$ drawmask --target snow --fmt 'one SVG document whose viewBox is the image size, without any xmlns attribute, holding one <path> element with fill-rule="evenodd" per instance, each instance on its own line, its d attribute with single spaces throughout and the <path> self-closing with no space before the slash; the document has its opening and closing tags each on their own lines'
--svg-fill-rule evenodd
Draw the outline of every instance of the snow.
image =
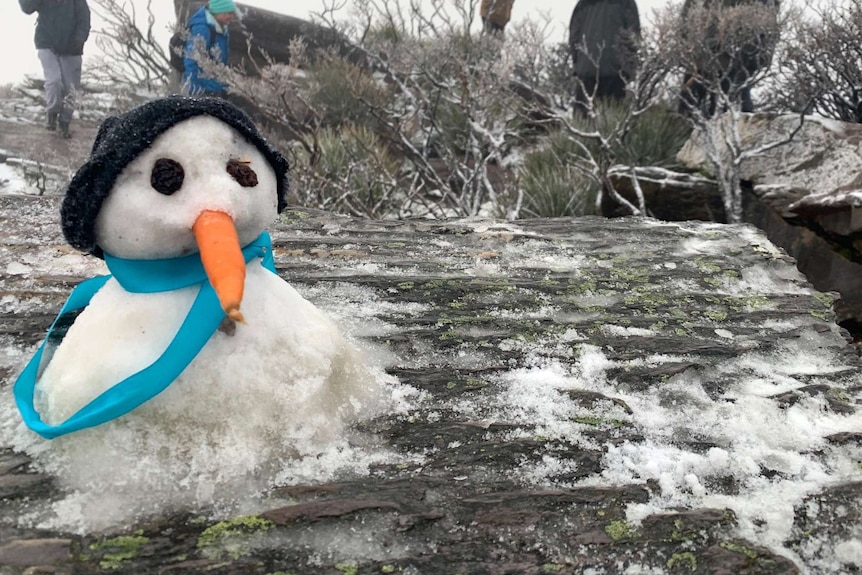
<svg viewBox="0 0 862 575">
<path fill-rule="evenodd" d="M 487 421 L 532 422 L 530 434 L 572 442 L 583 447 L 606 449 L 601 475 L 580 481 L 581 485 L 610 486 L 657 481 L 661 492 L 648 503 L 630 505 L 627 519 L 635 526 L 647 515 L 677 508 L 730 508 L 739 520 L 739 535 L 781 552 L 792 525 L 794 508 L 806 496 L 841 481 L 858 479 L 857 461 L 862 453 L 825 447 L 823 437 L 842 430 L 862 428 L 862 415 L 836 416 L 826 410 L 822 399 L 809 398 L 783 409 L 766 396 L 786 389 L 785 374 L 800 366 L 834 362 L 836 372 L 842 368 L 836 358 L 823 358 L 816 350 L 816 336 L 809 342 L 789 342 L 777 356 L 765 356 L 752 352 L 735 360 L 753 372 L 749 380 L 741 381 L 731 395 L 713 401 L 701 388 L 709 376 L 681 375 L 672 378 L 660 392 L 624 392 L 605 374 L 613 365 L 598 348 L 582 344 L 579 359 L 570 365 L 537 357 L 535 367 L 513 371 L 500 378 L 505 390 L 487 411 L 474 405 L 458 404 L 465 417 L 481 416 Z M 575 388 L 593 391 L 624 400 L 636 414 L 635 425 L 646 439 L 641 443 L 597 446 L 581 434 L 585 426 L 575 420 L 578 415 L 630 422 L 632 418 L 613 403 L 603 409 L 582 410 L 563 391 Z M 560 471 L 562 463 L 547 459 L 536 465 L 529 465 L 519 471 L 528 483 L 541 484 Z M 709 488 L 709 479 L 731 477 L 740 485 L 740 494 L 726 496 Z M 678 446 L 678 438 L 693 438 L 718 445 L 701 454 Z M 861 550 L 850 542 L 836 551 L 842 561 Z M 771 480 L 763 477 L 762 468 L 778 473 Z M 826 449 L 825 461 L 815 453 Z M 684 412 L 677 408 L 678 404 L 686 405 Z M 670 400 L 674 408 L 663 405 Z"/>
<path fill-rule="evenodd" d="M 5 163 L 0 163 L 0 194 L 17 194 L 24 193 L 29 187 L 20 172 L 11 166 Z"/>
</svg>

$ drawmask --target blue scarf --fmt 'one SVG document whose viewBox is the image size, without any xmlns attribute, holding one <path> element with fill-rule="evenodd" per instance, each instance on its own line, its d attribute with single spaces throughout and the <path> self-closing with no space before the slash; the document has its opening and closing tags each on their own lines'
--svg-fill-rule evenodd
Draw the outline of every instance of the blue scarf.
<svg viewBox="0 0 862 575">
<path fill-rule="evenodd" d="M 134 260 L 118 258 L 105 254 L 105 260 L 111 275 L 95 277 L 81 282 L 70 295 L 48 332 L 47 336 L 14 385 L 14 395 L 19 410 L 26 425 L 41 436 L 50 439 L 79 430 L 96 426 L 126 414 L 160 393 L 174 381 L 197 355 L 219 326 L 225 316 L 215 292 L 207 278 L 198 253 L 179 258 L 157 260 Z M 180 328 L 162 355 L 152 364 L 111 387 L 82 408 L 63 423 L 53 426 L 43 422 L 34 407 L 34 394 L 43 352 L 60 320 L 66 321 L 65 315 L 83 310 L 95 294 L 113 276 L 126 291 L 137 293 L 152 293 L 169 291 L 200 284 L 200 290 Z M 265 230 L 258 238 L 242 250 L 246 263 L 255 258 L 261 258 L 261 265 L 276 274 L 269 235 Z"/>
</svg>

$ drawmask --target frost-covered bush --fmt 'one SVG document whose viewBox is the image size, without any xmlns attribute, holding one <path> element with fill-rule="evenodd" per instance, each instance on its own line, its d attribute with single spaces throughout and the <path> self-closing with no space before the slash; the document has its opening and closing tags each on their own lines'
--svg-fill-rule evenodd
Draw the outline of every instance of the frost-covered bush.
<svg viewBox="0 0 862 575">
<path fill-rule="evenodd" d="M 374 129 L 378 123 L 371 110 L 385 107 L 390 99 L 389 91 L 386 85 L 375 80 L 369 70 L 364 69 L 341 58 L 331 56 L 317 61 L 308 69 L 306 90 L 309 94 L 309 103 L 320 115 L 323 126 L 338 126 L 347 125 L 362 126 Z"/>
<path fill-rule="evenodd" d="M 567 137 L 557 132 L 551 134 L 543 147 L 526 155 L 518 173 L 520 186 L 523 191 L 523 203 L 519 216 L 527 218 L 591 215 L 595 213 L 595 203 L 599 188 L 598 184 L 573 167 L 572 158 L 578 151 Z"/>
<path fill-rule="evenodd" d="M 291 42 L 289 63 L 271 62 L 251 78 L 229 69 L 227 80 L 233 92 L 253 102 L 255 119 L 278 145 L 291 148 L 297 159 L 294 174 L 294 202 L 368 217 L 452 217 L 482 215 L 512 217 L 590 213 L 595 193 L 607 194 L 626 204 L 616 191 L 609 171 L 619 164 L 668 164 L 688 132 L 666 109 L 649 110 L 658 98 L 665 71 L 654 68 L 630 81 L 632 96 L 621 109 L 605 109 L 603 102 L 591 102 L 585 119 L 573 119 L 569 109 L 572 87 L 567 53 L 544 37 L 542 27 L 526 22 L 508 29 L 505 37 L 471 31 L 475 11 L 467 5 L 453 4 L 448 12 L 435 10 L 422 14 L 423 5 L 395 0 L 355 0 L 349 21 L 342 25 L 331 15 L 331 23 L 355 44 L 348 58 L 332 53 L 314 53 L 300 41 Z M 542 142 L 555 130 L 565 134 L 575 149 L 556 159 L 542 150 L 555 148 Z M 628 206 L 628 213 L 644 213 L 643 201 Z"/>
<path fill-rule="evenodd" d="M 788 31 L 793 41 L 788 41 L 784 52 L 777 60 L 777 84 L 767 94 L 771 104 L 778 109 L 799 112 L 812 112 L 841 121 L 862 123 L 862 0 L 820 0 L 810 5 L 816 17 L 806 17 L 801 14 L 792 20 Z"/>
<path fill-rule="evenodd" d="M 307 153 L 298 153 L 293 168 L 292 203 L 359 216 L 379 218 L 391 215 L 395 198 L 398 193 L 397 179 L 398 163 L 381 143 L 375 133 L 368 128 L 358 125 L 338 128 L 324 128 L 318 136 L 319 156 L 315 160 Z"/>
<path fill-rule="evenodd" d="M 632 121 L 626 133 L 620 138 L 611 142 L 612 153 L 617 163 L 632 166 L 661 166 L 670 167 L 676 164 L 676 155 L 691 134 L 692 128 L 687 120 L 669 108 L 668 104 L 658 103 L 643 110 Z M 630 102 L 603 101 L 597 105 L 597 112 L 593 118 L 575 115 L 573 123 L 577 128 L 588 132 L 594 130 L 604 134 L 613 132 L 630 109 Z M 595 154 L 597 143 L 586 139 L 585 144 Z"/>
</svg>

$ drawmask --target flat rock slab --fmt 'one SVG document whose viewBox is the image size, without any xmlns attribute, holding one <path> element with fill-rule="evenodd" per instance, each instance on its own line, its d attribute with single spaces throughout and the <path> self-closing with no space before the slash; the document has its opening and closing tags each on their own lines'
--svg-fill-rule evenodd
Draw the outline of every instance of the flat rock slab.
<svg viewBox="0 0 862 575">
<path fill-rule="evenodd" d="M 206 509 L 130 521 L 105 534 L 42 529 L 27 519 L 31 510 L 65 496 L 24 454 L 0 443 L 0 572 L 17 574 L 40 564 L 30 551 L 44 549 L 48 572 L 175 573 L 431 574 L 720 573 L 849 573 L 862 567 L 862 475 L 860 362 L 834 321 L 831 296 L 812 289 L 786 255 L 750 226 L 592 218 L 519 221 L 368 221 L 290 209 L 272 229 L 278 273 L 327 313 L 405 389 L 414 390 L 409 410 L 384 414 L 356 424 L 357 443 L 395 455 L 363 472 L 275 486 L 253 513 L 216 520 Z M 11 437 L 15 414 L 9 399 L 12 382 L 74 284 L 103 266 L 65 247 L 57 225 L 57 198 L 0 197 L 0 333 L 4 399 L 0 404 L 0 439 Z"/>
</svg>

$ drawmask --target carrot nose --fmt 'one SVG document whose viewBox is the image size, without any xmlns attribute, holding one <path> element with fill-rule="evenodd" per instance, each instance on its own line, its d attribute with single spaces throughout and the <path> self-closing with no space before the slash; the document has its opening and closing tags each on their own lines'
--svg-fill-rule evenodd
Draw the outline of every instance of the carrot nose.
<svg viewBox="0 0 862 575">
<path fill-rule="evenodd" d="M 218 297 L 220 304 L 229 318 L 245 324 L 243 316 L 239 310 L 243 295 L 244 283 L 246 270 L 244 258 L 240 247 L 237 232 L 231 217 L 222 211 L 204 210 L 198 216 L 192 228 L 199 248 L 202 263 L 206 274 Z"/>
</svg>

